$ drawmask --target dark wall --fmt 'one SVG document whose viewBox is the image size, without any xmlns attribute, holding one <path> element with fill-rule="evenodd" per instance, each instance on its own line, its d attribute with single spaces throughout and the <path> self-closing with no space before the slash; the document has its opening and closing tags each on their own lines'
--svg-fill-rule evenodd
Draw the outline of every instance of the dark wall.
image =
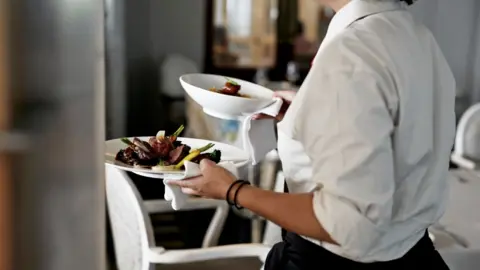
<svg viewBox="0 0 480 270">
<path fill-rule="evenodd" d="M 190 58 L 199 65 L 200 70 L 204 69 L 203 64 L 205 40 L 204 28 L 205 12 L 204 0 L 146 0 L 124 1 L 125 11 L 125 40 L 127 100 L 127 135 L 138 135 L 153 134 L 160 129 L 165 127 L 167 121 L 165 113 L 168 104 L 163 104 L 159 97 L 161 92 L 160 85 L 159 66 L 166 55 L 177 53 Z"/>
<path fill-rule="evenodd" d="M 190 58 L 199 65 L 201 70 L 204 64 L 205 38 L 205 30 L 206 0 L 150 0 L 150 22 L 151 48 L 155 59 L 160 60 L 167 54 L 178 53 Z"/>
<path fill-rule="evenodd" d="M 128 135 L 134 135 L 138 136 L 142 135 L 155 134 L 166 120 L 162 116 L 162 104 L 159 103 L 158 94 L 158 87 L 157 64 L 153 52 L 153 46 L 150 29 L 153 27 L 151 23 L 150 12 L 150 1 L 146 0 L 140 0 L 136 1 L 125 1 L 126 60 L 127 62 L 127 122 Z"/>
<path fill-rule="evenodd" d="M 104 0 L 105 10 L 105 43 L 106 65 L 105 67 L 106 73 L 106 137 L 109 139 L 125 136 L 127 119 L 126 102 L 126 93 L 127 89 L 126 84 L 127 80 L 126 75 L 126 61 L 125 26 L 124 15 L 125 11 L 124 0 L 115 0 L 117 1 Z"/>
</svg>

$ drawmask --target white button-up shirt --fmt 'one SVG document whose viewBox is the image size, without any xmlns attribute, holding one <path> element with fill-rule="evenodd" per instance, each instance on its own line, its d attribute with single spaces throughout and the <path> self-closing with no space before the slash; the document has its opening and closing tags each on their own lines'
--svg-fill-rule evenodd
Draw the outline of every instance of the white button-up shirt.
<svg viewBox="0 0 480 270">
<path fill-rule="evenodd" d="M 446 202 L 449 155 L 454 141 L 455 125 L 455 81 L 451 71 L 431 32 L 413 18 L 401 3 L 393 1 L 371 1 L 353 0 L 338 12 L 332 20 L 326 39 L 320 48 L 309 73 L 283 120 L 278 126 L 278 148 L 290 193 L 314 192 L 313 207 L 318 220 L 339 246 L 310 240 L 341 256 L 360 262 L 386 261 L 401 257 L 419 241 L 427 228 L 442 216 Z"/>
</svg>

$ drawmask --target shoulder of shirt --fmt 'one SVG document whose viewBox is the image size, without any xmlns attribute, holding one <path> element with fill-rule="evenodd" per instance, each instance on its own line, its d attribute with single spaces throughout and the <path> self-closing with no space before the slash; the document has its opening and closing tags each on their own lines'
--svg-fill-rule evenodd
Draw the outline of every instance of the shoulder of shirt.
<svg viewBox="0 0 480 270">
<path fill-rule="evenodd" d="M 403 43 L 404 39 L 409 37 L 403 34 L 408 33 L 402 27 L 398 27 L 399 31 L 385 31 L 382 27 L 382 21 L 378 21 L 374 18 L 370 20 L 361 21 L 355 24 L 342 30 L 324 45 L 320 49 L 314 61 L 315 68 L 325 72 L 338 72 L 338 69 L 344 70 L 353 69 L 357 71 L 379 73 L 383 73 L 389 70 L 391 63 L 390 51 L 388 47 L 388 42 L 399 38 Z M 424 25 L 411 19 L 409 27 L 414 27 L 415 31 L 421 31 L 421 35 L 431 42 L 435 40 L 431 32 Z M 387 27 L 396 27 L 393 22 L 389 22 Z M 379 20 L 386 22 L 384 18 Z M 411 16 L 408 12 L 406 16 Z M 401 33 L 400 37 L 397 33 Z"/>
<path fill-rule="evenodd" d="M 318 72 L 329 73 L 342 71 L 371 72 L 375 72 L 382 68 L 386 68 L 387 63 L 382 61 L 382 56 L 379 52 L 378 47 L 379 46 L 377 38 L 367 33 L 356 31 L 352 29 L 345 29 L 330 40 L 325 45 L 321 47 L 314 61 L 312 68 Z"/>
</svg>

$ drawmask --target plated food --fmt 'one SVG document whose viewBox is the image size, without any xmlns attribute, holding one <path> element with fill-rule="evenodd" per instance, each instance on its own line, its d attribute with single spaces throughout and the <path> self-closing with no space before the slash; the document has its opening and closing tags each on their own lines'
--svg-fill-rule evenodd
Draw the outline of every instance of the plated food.
<svg viewBox="0 0 480 270">
<path fill-rule="evenodd" d="M 225 85 L 221 88 L 219 89 L 215 87 L 210 88 L 209 90 L 218 93 L 226 95 L 241 97 L 247 98 L 251 98 L 250 96 L 243 94 L 239 93 L 241 89 L 241 85 L 232 79 L 226 78 L 226 80 Z"/>
<path fill-rule="evenodd" d="M 127 138 L 120 139 L 125 144 L 126 148 L 119 150 L 115 156 L 115 160 L 135 167 L 151 169 L 155 171 L 170 171 L 183 169 L 186 161 L 197 163 L 204 159 L 209 159 L 219 164 L 222 154 L 220 150 L 207 151 L 212 149 L 215 145 L 213 143 L 209 143 L 199 148 L 193 149 L 188 145 L 183 143 L 177 139 L 184 129 L 183 124 L 179 129 L 170 136 L 165 136 L 165 131 L 159 131 L 155 137 L 150 137 L 147 142 L 135 137 L 131 140 Z"/>
</svg>

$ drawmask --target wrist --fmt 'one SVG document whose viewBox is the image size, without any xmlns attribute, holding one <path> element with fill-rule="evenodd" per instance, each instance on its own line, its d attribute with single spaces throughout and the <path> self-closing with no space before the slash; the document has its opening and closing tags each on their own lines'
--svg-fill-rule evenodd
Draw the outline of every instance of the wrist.
<svg viewBox="0 0 480 270">
<path fill-rule="evenodd" d="M 239 210 L 244 208 L 245 206 L 244 204 L 240 203 L 240 194 L 245 195 L 243 194 L 252 188 L 253 188 L 248 181 L 245 181 L 237 185 L 233 196 L 233 200 L 232 201 L 234 206 Z"/>
<path fill-rule="evenodd" d="M 224 190 L 223 195 L 223 199 L 227 201 L 230 205 L 233 205 L 234 195 L 237 190 L 239 186 L 244 180 L 239 180 L 233 181 L 222 190 Z"/>
<path fill-rule="evenodd" d="M 237 180 L 230 185 L 226 193 L 225 194 L 225 198 L 229 205 L 234 206 L 238 209 L 241 209 L 242 207 L 239 203 L 238 201 L 239 193 L 243 191 L 243 189 L 249 188 L 250 186 L 250 182 L 243 180 Z"/>
</svg>

